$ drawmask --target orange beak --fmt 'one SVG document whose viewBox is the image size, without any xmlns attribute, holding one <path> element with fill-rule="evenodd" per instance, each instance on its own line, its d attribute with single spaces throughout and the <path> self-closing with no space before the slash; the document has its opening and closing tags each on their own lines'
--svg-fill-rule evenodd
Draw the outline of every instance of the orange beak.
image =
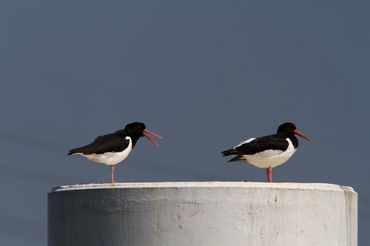
<svg viewBox="0 0 370 246">
<path fill-rule="evenodd" d="M 294 133 L 299 136 L 309 141 L 311 141 L 311 138 L 310 138 L 301 132 L 297 130 L 294 130 Z"/>
<path fill-rule="evenodd" d="M 162 137 L 161 136 L 146 129 L 145 129 L 143 133 L 143 136 L 146 138 L 152 143 L 157 146 L 159 146 L 159 144 L 152 139 L 147 135 L 144 133 L 146 133 L 155 137 L 162 139 Z"/>
</svg>

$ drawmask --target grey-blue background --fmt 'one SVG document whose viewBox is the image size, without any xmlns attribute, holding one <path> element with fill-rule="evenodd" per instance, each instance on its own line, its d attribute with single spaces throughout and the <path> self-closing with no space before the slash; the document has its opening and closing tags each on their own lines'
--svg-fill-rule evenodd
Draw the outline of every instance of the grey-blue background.
<svg viewBox="0 0 370 246">
<path fill-rule="evenodd" d="M 369 185 L 370 79 L 370 5 L 368 1 L 263 1 L 259 0 L 241 1 L 158 0 L 112 1 L 75 0 L 57 1 L 1 0 L 0 5 L 0 108 L 1 116 L 0 145 L 2 158 L 0 168 L 1 199 L 0 204 L 0 245 L 46 245 L 46 194 L 53 186 L 85 182 L 108 182 L 108 168 L 81 158 L 66 156 L 67 150 L 89 142 L 97 135 L 113 131 L 132 121 L 144 121 L 148 128 L 165 136 L 159 148 L 142 139 L 129 158 L 116 169 L 117 179 L 127 181 L 175 181 L 238 180 L 265 181 L 265 171 L 251 166 L 241 164 L 229 165 L 219 152 L 249 137 L 273 133 L 279 124 L 286 121 L 294 121 L 300 130 L 313 138 L 313 142 L 300 141 L 300 149 L 288 163 L 274 170 L 274 180 L 281 182 L 322 182 L 353 186 L 359 193 L 359 233 L 360 245 L 369 245 L 370 195 Z"/>
</svg>

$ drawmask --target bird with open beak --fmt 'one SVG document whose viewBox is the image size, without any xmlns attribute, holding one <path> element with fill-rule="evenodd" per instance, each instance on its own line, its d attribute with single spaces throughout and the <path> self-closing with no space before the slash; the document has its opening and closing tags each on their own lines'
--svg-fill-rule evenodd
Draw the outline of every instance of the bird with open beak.
<svg viewBox="0 0 370 246">
<path fill-rule="evenodd" d="M 161 139 L 162 137 L 155 133 L 150 131 L 146 128 L 145 124 L 140 122 L 132 122 L 134 123 L 127 124 L 124 129 L 116 131 L 116 132 L 98 137 L 88 145 L 70 150 L 68 155 L 80 155 L 85 157 L 91 160 L 96 162 L 105 164 L 110 166 L 110 179 L 112 184 L 115 183 L 114 173 L 115 165 L 121 162 L 126 159 L 129 154 L 136 144 L 140 137 L 144 137 L 152 143 L 157 146 L 159 144 L 147 135 L 150 135 Z"/>
</svg>

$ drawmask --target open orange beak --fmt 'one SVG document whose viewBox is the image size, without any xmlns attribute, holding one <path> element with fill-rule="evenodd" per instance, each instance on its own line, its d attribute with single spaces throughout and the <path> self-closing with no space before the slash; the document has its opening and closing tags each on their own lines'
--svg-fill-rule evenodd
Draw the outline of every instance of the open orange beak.
<svg viewBox="0 0 370 246">
<path fill-rule="evenodd" d="M 301 132 L 297 130 L 294 130 L 294 133 L 299 136 L 309 141 L 311 141 L 311 138 L 310 138 Z"/>
<path fill-rule="evenodd" d="M 157 146 L 159 146 L 159 144 L 152 139 L 147 135 L 144 133 L 146 133 L 155 137 L 162 139 L 162 137 L 161 136 L 146 129 L 145 129 L 143 133 L 143 136 L 146 138 L 152 143 Z"/>
</svg>

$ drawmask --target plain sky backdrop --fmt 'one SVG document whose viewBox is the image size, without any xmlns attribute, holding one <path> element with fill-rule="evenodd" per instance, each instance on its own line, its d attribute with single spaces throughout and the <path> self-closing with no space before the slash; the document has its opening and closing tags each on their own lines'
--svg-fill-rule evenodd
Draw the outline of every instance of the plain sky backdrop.
<svg viewBox="0 0 370 246">
<path fill-rule="evenodd" d="M 287 121 L 295 122 L 298 128 L 313 139 L 311 143 L 300 139 L 300 148 L 286 164 L 274 169 L 274 180 L 278 182 L 313 182 L 332 183 L 352 186 L 359 194 L 359 245 L 370 245 L 370 161 L 370 1 L 230 0 L 226 1 L 208 0 L 146 0 L 124 1 L 71 0 L 57 1 L 1 0 L 0 5 L 0 110 L 1 114 L 0 143 L 1 152 L 0 177 L 1 192 L 0 211 L 0 245 L 35 246 L 46 245 L 47 233 L 47 193 L 55 186 L 74 183 L 105 182 L 109 180 L 109 168 L 78 157 L 66 156 L 67 150 L 90 142 L 95 136 L 114 131 L 133 121 L 143 121 L 149 129 L 165 136 L 158 149 L 144 139 L 140 141 L 125 162 L 115 168 L 118 181 L 205 181 L 209 180 L 230 181 L 265 181 L 265 171 L 249 165 L 227 163 L 220 152 L 247 138 L 274 133 L 278 125 Z"/>
</svg>

